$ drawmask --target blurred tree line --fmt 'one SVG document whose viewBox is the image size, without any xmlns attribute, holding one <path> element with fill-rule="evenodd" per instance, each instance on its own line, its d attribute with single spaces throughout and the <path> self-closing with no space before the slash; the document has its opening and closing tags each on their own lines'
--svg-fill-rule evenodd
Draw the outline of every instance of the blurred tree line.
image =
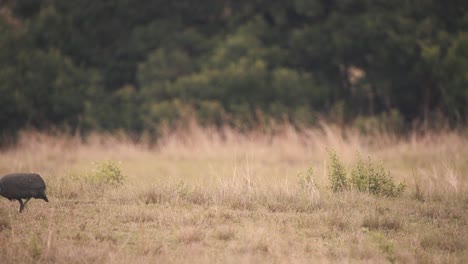
<svg viewBox="0 0 468 264">
<path fill-rule="evenodd" d="M 196 1 L 192 0 L 167 1 L 95 0 L 68 1 L 60 0 L 2 0 L 0 6 L 0 134 L 12 134 L 23 127 L 48 128 L 123 130 L 133 132 L 156 131 L 162 123 L 173 127 L 192 117 L 205 125 L 227 124 L 243 130 L 284 120 L 299 125 L 312 125 L 320 117 L 344 124 L 356 124 L 363 127 L 372 126 L 400 130 L 417 119 L 429 126 L 466 124 L 468 111 L 468 3 L 464 0 L 439 1 L 435 0 L 219 0 Z"/>
</svg>

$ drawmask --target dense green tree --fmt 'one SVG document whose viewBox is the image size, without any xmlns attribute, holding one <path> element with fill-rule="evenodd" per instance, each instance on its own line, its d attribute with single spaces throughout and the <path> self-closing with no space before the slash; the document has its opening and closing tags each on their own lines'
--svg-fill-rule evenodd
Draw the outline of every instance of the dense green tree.
<svg viewBox="0 0 468 264">
<path fill-rule="evenodd" d="M 98 89 L 98 82 L 91 78 L 92 72 L 74 65 L 72 61 L 59 51 L 54 49 L 44 50 L 38 49 L 31 45 L 31 41 L 26 31 L 11 26 L 3 22 L 3 31 L 0 35 L 0 58 L 3 66 L 0 72 L 0 120 L 2 124 L 2 130 L 13 131 L 24 126 L 40 128 L 46 128 L 52 125 L 59 125 L 74 129 L 80 124 L 80 118 L 84 115 L 85 105 L 89 98 L 89 93 L 94 89 Z"/>
<path fill-rule="evenodd" d="M 450 125 L 466 124 L 468 109 L 468 5 L 462 0 L 444 2 L 433 0 L 418 1 L 318 0 L 268 1 L 264 0 L 154 1 L 106 0 L 101 1 L 23 0 L 6 0 L 1 2 L 0 23 L 0 118 L 2 134 L 29 126 L 40 128 L 56 126 L 135 131 L 155 130 L 162 124 L 177 125 L 178 121 L 196 117 L 203 124 L 229 124 L 242 128 L 251 128 L 271 120 L 286 120 L 295 124 L 313 123 L 319 115 L 340 122 L 353 122 L 356 118 L 362 123 L 371 115 L 381 123 L 394 124 L 398 131 L 406 124 L 419 120 L 428 124 L 449 122 Z"/>
</svg>

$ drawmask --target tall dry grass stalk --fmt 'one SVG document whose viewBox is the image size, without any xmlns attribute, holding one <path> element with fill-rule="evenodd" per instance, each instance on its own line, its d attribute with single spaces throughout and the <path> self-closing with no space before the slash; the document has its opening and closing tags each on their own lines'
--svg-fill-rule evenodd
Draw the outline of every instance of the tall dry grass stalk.
<svg viewBox="0 0 468 264">
<path fill-rule="evenodd" d="M 0 151 L 0 173 L 15 171 L 35 171 L 47 175 L 65 175 L 89 168 L 94 161 L 113 160 L 122 161 L 125 170 L 131 179 L 147 179 L 151 182 L 174 181 L 224 183 L 228 180 L 239 178 L 243 181 L 272 184 L 296 181 L 296 175 L 312 166 L 315 170 L 317 185 L 327 186 L 327 168 L 328 156 L 326 148 L 335 150 L 346 166 L 350 167 L 357 158 L 359 152 L 363 157 L 371 156 L 373 160 L 380 160 L 398 181 L 405 181 L 411 189 L 417 188 L 426 194 L 441 194 L 466 192 L 468 185 L 468 137 L 457 132 L 427 133 L 421 136 L 415 133 L 405 137 L 398 137 L 388 134 L 375 134 L 371 136 L 365 136 L 351 129 L 343 129 L 337 126 L 322 123 L 320 128 L 303 129 L 299 131 L 287 123 L 269 134 L 254 132 L 245 134 L 226 127 L 219 129 L 202 127 L 192 122 L 187 129 L 164 133 L 155 146 L 145 142 L 136 143 L 125 135 L 91 134 L 84 139 L 63 134 L 53 135 L 31 131 L 23 131 L 16 146 Z"/>
</svg>

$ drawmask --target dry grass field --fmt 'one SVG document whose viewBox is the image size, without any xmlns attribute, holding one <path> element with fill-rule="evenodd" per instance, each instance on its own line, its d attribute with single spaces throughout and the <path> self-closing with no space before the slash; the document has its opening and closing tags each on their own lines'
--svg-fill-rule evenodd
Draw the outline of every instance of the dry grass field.
<svg viewBox="0 0 468 264">
<path fill-rule="evenodd" d="M 259 134 L 242 135 L 228 129 L 221 133 L 193 126 L 189 132 L 168 134 L 154 146 L 142 143 L 136 144 L 122 136 L 91 135 L 84 141 L 69 136 L 24 132 L 17 146 L 0 151 L 0 174 L 15 172 L 38 172 L 45 178 L 50 203 L 32 199 L 22 214 L 18 213 L 18 203 L 0 197 L 0 263 L 363 263 L 468 263 L 468 135 L 458 132 L 448 132 L 408 136 L 404 138 L 380 134 L 365 137 L 353 131 L 345 133 L 336 127 L 323 125 L 321 129 L 310 129 L 299 133 L 287 126 L 274 136 Z M 405 182 L 408 187 L 400 197 L 376 196 L 355 191 L 332 192 L 329 187 L 329 158 L 326 148 L 334 150 L 349 173 L 359 155 L 381 162 L 391 173 L 396 183 Z M 304 177 L 312 167 L 313 172 L 307 182 Z"/>
</svg>

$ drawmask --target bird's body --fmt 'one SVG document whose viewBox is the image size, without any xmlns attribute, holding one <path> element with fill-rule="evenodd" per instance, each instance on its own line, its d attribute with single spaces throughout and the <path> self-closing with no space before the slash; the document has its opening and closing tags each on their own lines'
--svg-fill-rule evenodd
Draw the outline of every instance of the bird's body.
<svg viewBox="0 0 468 264">
<path fill-rule="evenodd" d="M 6 175 L 0 178 L 0 195 L 10 200 L 18 200 L 20 204 L 20 213 L 24 208 L 24 207 L 28 201 L 32 198 L 38 199 L 42 199 L 48 202 L 48 199 L 45 193 L 46 186 L 43 180 L 40 175 L 32 173 L 15 173 Z M 23 203 L 22 199 L 26 199 L 27 200 Z"/>
</svg>

